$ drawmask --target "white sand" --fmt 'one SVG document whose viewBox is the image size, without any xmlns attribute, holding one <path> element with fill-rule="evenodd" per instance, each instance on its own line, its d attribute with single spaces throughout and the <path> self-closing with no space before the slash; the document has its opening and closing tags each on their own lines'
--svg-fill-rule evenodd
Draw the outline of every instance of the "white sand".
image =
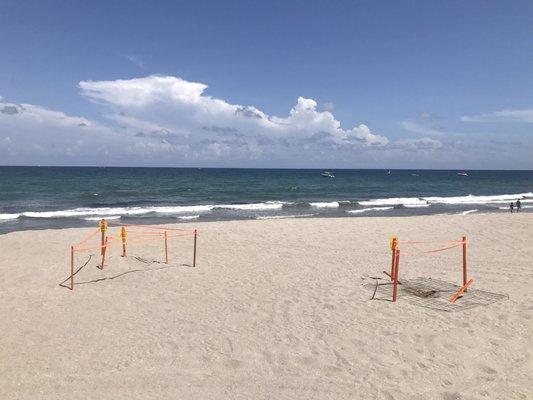
<svg viewBox="0 0 533 400">
<path fill-rule="evenodd" d="M 68 246 L 89 231 L 76 229 L 18 232 L 0 236 L 0 312 L 2 328 L 0 339 L 0 399 L 473 399 L 533 399 L 533 248 L 532 241 L 533 213 L 393 218 L 296 219 L 205 223 L 193 224 L 200 229 L 198 268 L 180 265 L 191 262 L 191 238 L 171 242 L 170 268 L 140 263 L 131 257 L 121 260 L 115 247 L 103 272 L 95 268 L 95 258 L 76 276 L 79 282 L 111 277 L 136 269 L 144 269 L 111 279 L 77 285 L 73 293 L 57 284 L 69 275 Z M 388 239 L 393 233 L 404 239 L 458 239 L 464 233 L 470 238 L 469 261 L 475 288 L 509 294 L 509 300 L 452 314 L 418 307 L 400 299 L 396 304 L 369 299 L 373 293 L 362 287 L 389 266 Z M 426 276 L 459 283 L 461 279 L 460 249 L 430 257 L 402 259 L 401 277 Z M 162 260 L 161 244 L 130 249 L 130 254 Z M 79 256 L 78 266 L 87 258 Z"/>
</svg>

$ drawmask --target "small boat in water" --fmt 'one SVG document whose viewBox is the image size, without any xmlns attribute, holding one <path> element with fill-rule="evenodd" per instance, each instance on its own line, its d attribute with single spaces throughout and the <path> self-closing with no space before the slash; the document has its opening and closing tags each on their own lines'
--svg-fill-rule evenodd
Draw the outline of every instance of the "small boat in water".
<svg viewBox="0 0 533 400">
<path fill-rule="evenodd" d="M 324 171 L 321 175 L 323 177 L 331 178 L 335 178 L 335 177 L 332 173 L 328 171 Z"/>
<path fill-rule="evenodd" d="M 469 175 L 465 172 L 458 172 L 457 175 L 460 176 L 467 176 Z"/>
</svg>

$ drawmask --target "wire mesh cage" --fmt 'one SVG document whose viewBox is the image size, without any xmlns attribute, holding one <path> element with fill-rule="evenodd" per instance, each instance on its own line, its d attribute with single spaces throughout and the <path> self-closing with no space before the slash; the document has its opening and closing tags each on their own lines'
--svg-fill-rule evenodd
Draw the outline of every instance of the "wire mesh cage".
<svg viewBox="0 0 533 400">
<path fill-rule="evenodd" d="M 469 288 L 467 292 L 462 294 L 454 304 L 449 301 L 452 296 L 459 290 L 461 286 L 441 280 L 424 277 L 419 277 L 415 278 L 403 278 L 398 286 L 399 288 L 399 300 L 422 307 L 449 312 L 471 309 L 480 306 L 485 306 L 509 298 L 508 295 L 481 290 L 473 288 Z M 371 299 L 391 301 L 393 287 L 392 282 L 379 278 L 375 278 L 375 282 L 362 285 L 373 293 Z"/>
</svg>

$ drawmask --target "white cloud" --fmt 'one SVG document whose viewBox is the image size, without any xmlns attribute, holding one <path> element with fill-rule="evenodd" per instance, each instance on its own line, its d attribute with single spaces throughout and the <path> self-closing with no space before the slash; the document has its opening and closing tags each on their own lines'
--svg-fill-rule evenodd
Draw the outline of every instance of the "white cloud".
<svg viewBox="0 0 533 400">
<path fill-rule="evenodd" d="M 408 132 L 416 133 L 418 137 L 397 139 L 391 143 L 387 138 L 372 131 L 367 125 L 358 124 L 350 128 L 343 127 L 328 106 L 322 106 L 312 99 L 300 97 L 286 115 L 274 116 L 251 105 L 234 104 L 206 94 L 207 85 L 170 76 L 149 76 L 144 78 L 109 81 L 84 81 L 79 83 L 81 95 L 97 105 L 99 118 L 90 119 L 35 105 L 10 103 L 0 99 L 0 161 L 5 164 L 124 165 L 300 167 L 329 166 L 350 167 L 437 166 L 458 165 L 466 160 L 479 166 L 486 166 L 488 150 L 492 152 L 490 157 L 506 167 L 512 165 L 523 168 L 531 166 L 529 142 L 510 148 L 510 143 L 496 143 L 497 135 L 467 135 L 446 130 L 436 124 L 435 117 L 425 113 L 420 121 L 407 120 L 400 124 Z"/>
<path fill-rule="evenodd" d="M 481 123 L 488 122 L 524 122 L 533 123 L 533 109 L 521 109 L 519 110 L 513 109 L 500 110 L 500 111 L 472 116 L 464 116 L 460 119 L 465 122 L 477 122 Z"/>
<path fill-rule="evenodd" d="M 131 63 L 135 65 L 140 68 L 144 69 L 146 66 L 146 62 L 145 64 L 144 60 L 137 56 L 133 55 L 126 55 L 125 58 Z"/>
<path fill-rule="evenodd" d="M 360 125 L 350 129 L 342 129 L 339 121 L 328 111 L 319 111 L 314 100 L 300 97 L 287 117 L 270 116 L 255 107 L 231 104 L 223 100 L 205 94 L 208 85 L 196 82 L 190 82 L 174 76 L 149 76 L 128 80 L 102 81 L 84 81 L 79 84 L 82 95 L 115 111 L 107 114 L 108 118 L 118 121 L 134 130 L 146 130 L 146 126 L 158 126 L 170 132 L 185 136 L 190 140 L 212 139 L 222 135 L 226 138 L 232 134 L 242 134 L 248 137 L 261 136 L 270 140 L 288 139 L 312 137 L 318 133 L 326 133 L 333 142 L 348 147 L 381 146 L 387 144 L 387 138 L 372 133 L 366 125 Z M 215 154 L 224 154 L 222 150 Z"/>
<path fill-rule="evenodd" d="M 416 139 L 400 139 L 395 142 L 396 147 L 411 151 L 428 150 L 436 150 L 443 147 L 443 143 L 437 140 L 427 137 Z"/>
<path fill-rule="evenodd" d="M 330 111 L 320 111 L 315 100 L 300 97 L 286 117 L 271 116 L 253 106 L 233 104 L 205 94 L 207 85 L 170 76 L 151 76 L 129 80 L 103 81 L 84 81 L 79 84 L 81 94 L 97 104 L 101 121 L 69 115 L 62 112 L 31 104 L 18 104 L 0 101 L 0 155 L 5 163 L 42 164 L 88 164 L 107 165 L 134 164 L 139 161 L 146 165 L 188 165 L 193 164 L 254 165 L 255 161 L 263 165 L 306 165 L 310 161 L 324 158 L 353 160 L 369 149 L 387 146 L 388 139 L 372 132 L 368 126 L 361 124 L 345 130 Z"/>
</svg>

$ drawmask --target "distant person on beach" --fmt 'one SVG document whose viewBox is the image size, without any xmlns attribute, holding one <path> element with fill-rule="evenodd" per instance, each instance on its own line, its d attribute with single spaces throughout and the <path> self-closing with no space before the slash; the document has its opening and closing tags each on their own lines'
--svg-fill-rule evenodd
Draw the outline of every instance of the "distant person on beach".
<svg viewBox="0 0 533 400">
<path fill-rule="evenodd" d="M 520 200 L 517 200 L 516 203 L 516 207 L 518 213 L 521 209 L 521 204 Z"/>
<path fill-rule="evenodd" d="M 510 212 L 513 213 L 514 208 L 514 204 L 512 201 L 510 204 Z"/>
</svg>

